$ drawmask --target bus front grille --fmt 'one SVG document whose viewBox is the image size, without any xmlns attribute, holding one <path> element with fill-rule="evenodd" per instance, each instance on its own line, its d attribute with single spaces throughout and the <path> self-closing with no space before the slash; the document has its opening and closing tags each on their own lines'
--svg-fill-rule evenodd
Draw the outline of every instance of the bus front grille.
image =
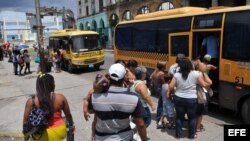
<svg viewBox="0 0 250 141">
<path fill-rule="evenodd" d="M 84 63 L 87 64 L 92 64 L 97 62 L 97 59 L 92 59 L 90 60 L 85 60 Z"/>
</svg>

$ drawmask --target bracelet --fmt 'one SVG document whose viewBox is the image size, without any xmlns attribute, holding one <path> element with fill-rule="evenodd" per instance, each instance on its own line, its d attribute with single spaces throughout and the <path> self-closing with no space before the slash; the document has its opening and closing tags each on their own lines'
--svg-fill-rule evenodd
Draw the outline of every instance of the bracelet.
<svg viewBox="0 0 250 141">
<path fill-rule="evenodd" d="M 73 125 L 70 126 L 68 126 L 68 129 L 72 129 L 76 127 Z"/>
</svg>

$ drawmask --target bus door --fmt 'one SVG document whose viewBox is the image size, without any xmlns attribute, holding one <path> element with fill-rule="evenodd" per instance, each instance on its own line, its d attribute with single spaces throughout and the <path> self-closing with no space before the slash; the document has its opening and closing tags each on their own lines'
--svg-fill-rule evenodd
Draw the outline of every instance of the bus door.
<svg viewBox="0 0 250 141">
<path fill-rule="evenodd" d="M 184 54 L 187 58 L 192 59 L 190 58 L 191 54 L 191 39 L 190 37 L 191 33 L 189 32 L 180 32 L 176 33 L 170 33 L 169 36 L 169 44 L 168 42 L 169 50 L 169 62 L 167 64 L 167 68 L 169 68 L 172 64 L 176 63 L 176 57 L 178 53 L 180 53 Z"/>
<path fill-rule="evenodd" d="M 209 31 L 201 30 L 203 31 L 197 31 L 193 32 L 192 54 L 192 58 L 193 60 L 197 58 L 199 58 L 202 62 L 203 60 L 205 55 L 207 54 L 211 55 L 212 60 L 208 63 L 213 65 L 218 68 L 215 70 L 210 70 L 209 72 L 209 76 L 210 78 L 213 82 L 212 88 L 214 91 L 213 102 L 218 103 L 218 95 L 219 77 L 219 68 L 220 70 L 219 61 L 220 51 L 221 41 L 220 43 L 221 37 L 221 31 L 219 30 L 215 31 L 210 29 Z M 217 52 L 214 54 L 208 53 L 210 49 L 210 52 Z"/>
</svg>

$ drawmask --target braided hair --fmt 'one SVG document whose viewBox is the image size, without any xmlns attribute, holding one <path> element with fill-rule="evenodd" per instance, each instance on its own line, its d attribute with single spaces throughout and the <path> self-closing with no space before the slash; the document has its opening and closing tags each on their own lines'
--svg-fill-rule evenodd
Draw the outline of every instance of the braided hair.
<svg viewBox="0 0 250 141">
<path fill-rule="evenodd" d="M 38 99 L 40 104 L 40 108 L 44 111 L 47 116 L 47 120 L 48 119 L 52 118 L 54 110 L 53 101 L 53 99 L 51 97 L 51 93 L 53 93 L 55 88 L 55 86 L 54 77 L 52 75 L 48 74 L 41 74 L 37 77 L 36 84 L 36 90 Z"/>
</svg>

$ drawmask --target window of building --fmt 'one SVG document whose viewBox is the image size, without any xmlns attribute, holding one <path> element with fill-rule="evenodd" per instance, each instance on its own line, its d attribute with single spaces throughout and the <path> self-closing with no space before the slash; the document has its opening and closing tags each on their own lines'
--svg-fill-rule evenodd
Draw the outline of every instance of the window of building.
<svg viewBox="0 0 250 141">
<path fill-rule="evenodd" d="M 170 2 L 163 2 L 159 7 L 158 11 L 159 9 L 159 11 L 164 10 L 174 9 L 174 5 Z"/>
<path fill-rule="evenodd" d="M 109 2 L 111 5 L 116 4 L 116 0 L 110 0 Z"/>
<path fill-rule="evenodd" d="M 81 0 L 79 0 L 78 3 L 78 5 L 81 5 Z"/>
<path fill-rule="evenodd" d="M 89 16 L 89 8 L 90 7 L 86 6 L 86 16 Z"/>
<path fill-rule="evenodd" d="M 131 12 L 129 11 L 125 11 L 123 15 L 123 20 L 129 20 L 133 19 L 132 16 Z"/>
<path fill-rule="evenodd" d="M 143 14 L 150 13 L 150 11 L 149 7 L 145 6 L 143 6 L 143 7 L 139 9 L 138 14 Z"/>
<path fill-rule="evenodd" d="M 87 21 L 85 25 L 86 29 L 86 30 L 90 30 L 90 23 L 88 22 Z"/>
<path fill-rule="evenodd" d="M 93 20 L 92 23 L 92 30 L 95 31 L 97 30 L 97 24 L 95 20 Z"/>
<path fill-rule="evenodd" d="M 79 8 L 79 14 L 82 14 L 82 10 L 83 9 Z"/>
</svg>

